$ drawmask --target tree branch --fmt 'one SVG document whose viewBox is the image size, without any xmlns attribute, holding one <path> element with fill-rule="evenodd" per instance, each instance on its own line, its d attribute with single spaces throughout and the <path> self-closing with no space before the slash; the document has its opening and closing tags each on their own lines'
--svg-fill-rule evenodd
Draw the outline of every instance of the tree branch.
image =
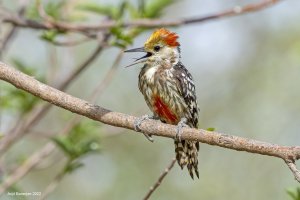
<svg viewBox="0 0 300 200">
<path fill-rule="evenodd" d="M 173 26 L 186 25 L 205 22 L 223 18 L 240 15 L 261 10 L 279 2 L 281 0 L 266 0 L 261 2 L 253 4 L 249 4 L 245 6 L 236 6 L 230 9 L 213 14 L 205 16 L 195 17 L 183 19 L 168 20 L 152 19 L 139 19 L 126 22 L 122 23 L 112 20 L 106 21 L 100 24 L 93 25 L 79 24 L 73 24 L 64 22 L 52 21 L 39 22 L 23 18 L 12 14 L 4 16 L 3 22 L 10 23 L 16 26 L 27 28 L 40 29 L 46 30 L 49 29 L 56 29 L 62 31 L 68 31 L 84 33 L 106 30 L 116 26 L 116 25 L 126 27 L 137 27 L 150 28 L 166 26 Z"/>
<path fill-rule="evenodd" d="M 127 129 L 134 130 L 134 122 L 138 118 L 125 114 L 111 111 L 78 98 L 72 96 L 65 93 L 40 82 L 33 78 L 5 64 L 0 62 L 0 79 L 1 79 L 12 84 L 18 88 L 26 91 L 50 103 L 75 113 L 106 124 Z M 300 158 L 300 146 L 282 146 L 275 144 L 268 143 L 246 138 L 209 131 L 201 129 L 183 128 L 182 139 L 196 141 L 212 145 L 216 145 L 222 147 L 239 151 L 243 151 L 276 157 L 283 159 L 287 163 L 293 163 Z M 165 137 L 175 138 L 176 134 L 176 126 L 167 124 L 164 124 L 154 120 L 149 120 L 141 124 L 141 131 L 148 134 Z"/>
<path fill-rule="evenodd" d="M 44 145 L 44 147 L 34 153 L 21 165 L 15 170 L 4 180 L 3 181 L 0 186 L 0 196 L 4 192 L 10 187 L 23 177 L 28 173 L 43 160 L 49 156 L 55 149 L 55 144 L 51 141 Z M 123 55 L 123 51 L 121 49 L 112 65 L 109 70 L 104 77 L 104 79 L 99 82 L 99 83 L 92 93 L 88 98 L 91 102 L 95 102 L 98 96 L 99 97 L 100 96 L 106 87 L 110 82 L 113 78 L 114 75 Z M 69 133 L 74 127 L 76 125 L 79 123 L 82 117 L 77 115 L 78 116 L 73 117 L 63 128 L 60 132 L 63 133 L 60 135 L 65 135 Z"/>
<path fill-rule="evenodd" d="M 0 156 L 17 140 L 24 136 L 30 128 L 40 120 L 42 119 L 44 115 L 48 112 L 51 107 L 51 104 L 45 104 L 40 107 L 38 107 L 28 114 L 28 116 L 24 123 L 23 123 L 19 126 L 17 123 L 15 128 L 14 126 L 12 130 L 9 135 L 8 133 L 1 141 L 0 139 Z M 80 66 L 75 69 L 75 71 L 70 74 L 58 87 L 59 90 L 65 90 L 73 80 L 74 80 L 93 62 L 102 51 L 109 37 L 109 34 L 106 34 L 103 39 L 95 50 Z"/>
</svg>

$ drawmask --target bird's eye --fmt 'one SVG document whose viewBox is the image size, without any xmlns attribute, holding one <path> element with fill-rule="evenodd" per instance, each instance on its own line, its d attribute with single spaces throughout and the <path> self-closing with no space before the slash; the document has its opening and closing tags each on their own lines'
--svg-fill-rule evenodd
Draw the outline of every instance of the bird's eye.
<svg viewBox="0 0 300 200">
<path fill-rule="evenodd" d="M 154 46 L 154 51 L 158 52 L 160 50 L 160 46 Z"/>
</svg>

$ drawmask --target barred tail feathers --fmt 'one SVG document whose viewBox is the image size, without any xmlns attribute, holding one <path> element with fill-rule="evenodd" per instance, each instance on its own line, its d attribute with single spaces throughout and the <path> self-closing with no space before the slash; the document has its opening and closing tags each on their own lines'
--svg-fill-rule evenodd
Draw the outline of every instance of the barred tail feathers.
<svg viewBox="0 0 300 200">
<path fill-rule="evenodd" d="M 197 142 L 191 141 L 187 141 L 183 140 L 180 142 L 175 140 L 174 143 L 175 143 L 175 147 L 176 159 L 178 163 L 182 170 L 185 167 L 183 166 L 187 166 L 187 168 L 191 177 L 194 178 L 194 171 L 196 175 L 199 179 L 198 164 L 198 157 L 199 143 Z"/>
</svg>

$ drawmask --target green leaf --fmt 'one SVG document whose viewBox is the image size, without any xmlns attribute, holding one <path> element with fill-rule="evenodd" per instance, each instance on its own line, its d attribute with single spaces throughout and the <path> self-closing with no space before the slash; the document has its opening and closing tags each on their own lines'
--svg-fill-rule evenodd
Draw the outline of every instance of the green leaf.
<svg viewBox="0 0 300 200">
<path fill-rule="evenodd" d="M 124 49 L 129 45 L 123 42 L 117 41 L 113 41 L 109 44 L 112 46 L 118 47 L 119 48 Z"/>
<path fill-rule="evenodd" d="M 143 17 L 144 9 L 141 10 L 135 7 L 133 4 L 129 3 L 127 4 L 127 8 L 131 18 L 141 18 Z"/>
<path fill-rule="evenodd" d="M 94 122 L 87 121 L 83 121 L 78 124 L 74 126 L 74 127 L 67 136 L 57 136 L 53 138 L 53 140 L 56 144 L 57 146 L 61 148 L 66 155 L 73 161 L 79 158 L 88 154 L 89 153 L 100 152 L 100 137 Z"/>
<path fill-rule="evenodd" d="M 114 17 L 116 13 L 116 9 L 113 6 L 109 5 L 101 5 L 97 3 L 89 2 L 85 2 L 76 6 L 76 9 L 79 9 L 85 11 L 91 12 L 102 15 L 108 16 L 112 18 Z"/>
<path fill-rule="evenodd" d="M 59 33 L 55 30 L 47 30 L 49 31 L 44 31 L 40 37 L 42 39 L 49 42 L 53 42 L 58 34 Z"/>
<path fill-rule="evenodd" d="M 146 5 L 145 0 L 139 0 L 138 3 L 138 10 L 140 14 L 140 16 L 144 15 L 142 14 L 145 13 L 145 8 L 146 10 L 145 5 Z"/>
<path fill-rule="evenodd" d="M 76 6 L 76 8 L 85 11 L 92 12 L 97 14 L 106 16 L 111 18 L 117 20 L 121 19 L 124 15 L 127 7 L 127 1 L 122 1 L 118 6 L 106 5 L 102 5 L 97 3 L 89 2 L 85 2 L 80 4 Z"/>
<path fill-rule="evenodd" d="M 35 20 L 39 20 L 37 21 L 41 20 L 41 18 L 38 11 L 36 4 L 32 3 L 34 4 L 30 4 L 26 10 L 26 16 L 28 19 Z"/>
<path fill-rule="evenodd" d="M 16 89 L 16 88 L 12 86 L 4 83 L 1 89 L 2 90 L 1 95 L 0 108 L 9 110 L 13 110 L 18 111 L 22 115 L 26 113 L 34 107 L 40 100 L 40 99 L 22 90 Z M 43 77 L 38 73 L 36 69 L 32 67 L 27 65 L 22 61 L 18 59 L 14 58 L 12 61 L 13 65 L 18 69 L 23 72 L 29 75 L 29 76 L 33 76 L 39 80 L 43 81 Z"/>
<path fill-rule="evenodd" d="M 147 3 L 145 8 L 144 17 L 149 18 L 156 18 L 160 16 L 161 16 L 163 9 L 164 9 L 170 5 L 176 2 L 176 0 L 152 0 L 147 2 L 150 2 L 148 3 Z"/>
<path fill-rule="evenodd" d="M 21 113 L 22 114 L 24 114 L 31 110 L 35 105 L 36 103 L 40 101 L 38 98 L 22 90 L 19 90 L 11 87 L 7 87 L 5 93 L 6 94 L 1 95 L 0 107 L 6 109 L 12 109 L 17 111 Z"/>
<path fill-rule="evenodd" d="M 81 152 L 80 150 L 81 155 L 87 154 L 88 153 L 100 151 L 100 144 L 94 141 L 90 140 L 89 141 L 85 141 L 87 142 L 81 144 Z"/>
<path fill-rule="evenodd" d="M 84 164 L 78 161 L 75 161 L 68 163 L 65 168 L 64 172 L 67 173 L 71 173 L 80 168 L 84 166 Z"/>
<path fill-rule="evenodd" d="M 32 67 L 25 64 L 25 62 L 17 58 L 13 58 L 12 61 L 12 62 L 14 66 L 15 67 L 24 73 L 30 76 L 36 76 L 37 74 L 36 68 L 35 70 L 33 67 Z"/>
<path fill-rule="evenodd" d="M 60 20 L 63 18 L 62 16 L 64 12 L 63 9 L 66 4 L 67 1 L 65 0 L 57 0 L 55 1 L 50 1 L 46 4 L 44 8 L 46 13 L 47 13 L 47 15 L 51 16 L 53 19 Z"/>
<path fill-rule="evenodd" d="M 209 131 L 215 131 L 215 128 L 211 127 L 210 127 L 205 130 Z"/>
<path fill-rule="evenodd" d="M 43 31 L 41 35 L 40 34 L 40 38 L 46 41 L 52 43 L 50 42 L 54 42 L 56 37 L 59 35 L 65 34 L 67 32 L 55 30 L 46 30 L 48 31 Z"/>
<path fill-rule="evenodd" d="M 66 155 L 73 159 L 73 158 L 77 158 L 78 157 L 78 153 L 76 149 L 71 142 L 67 137 L 59 136 L 53 138 L 52 139 L 58 147 L 60 147 Z"/>
<path fill-rule="evenodd" d="M 111 32 L 115 37 L 113 41 L 112 39 L 111 45 L 119 47 L 124 48 L 130 44 L 132 44 L 134 36 L 133 38 L 132 33 L 126 33 L 122 27 L 113 27 L 112 29 L 111 27 Z"/>
<path fill-rule="evenodd" d="M 47 15 L 56 20 L 63 20 L 65 14 L 64 9 L 65 5 L 66 7 L 66 0 L 58 0 L 54 1 L 49 1 L 46 4 L 42 2 L 39 2 L 43 4 L 43 7 Z M 30 19 L 37 20 L 42 20 L 42 19 L 38 11 L 38 7 L 37 9 L 38 3 L 31 3 L 29 7 L 26 12 L 26 16 Z"/>
<path fill-rule="evenodd" d="M 292 199 L 293 200 L 300 200 L 300 188 L 299 187 L 295 190 L 297 191 L 291 190 L 293 189 L 289 189 L 288 188 L 287 193 Z"/>
</svg>

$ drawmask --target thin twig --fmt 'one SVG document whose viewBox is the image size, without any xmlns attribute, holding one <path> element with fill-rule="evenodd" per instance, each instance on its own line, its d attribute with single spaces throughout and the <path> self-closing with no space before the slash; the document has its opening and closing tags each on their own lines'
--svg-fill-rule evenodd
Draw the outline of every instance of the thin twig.
<svg viewBox="0 0 300 200">
<path fill-rule="evenodd" d="M 3 53 L 5 50 L 7 46 L 11 40 L 14 36 L 16 32 L 17 28 L 16 26 L 13 26 L 3 39 L 1 39 L 0 44 L 1 44 L 0 51 L 0 56 L 1 60 L 3 56 Z"/>
<path fill-rule="evenodd" d="M 300 182 L 300 171 L 298 170 L 294 161 L 290 161 L 289 160 L 285 161 L 289 168 L 292 172 L 294 175 L 295 179 L 299 182 Z"/>
<path fill-rule="evenodd" d="M 95 102 L 97 97 L 98 97 L 102 94 L 104 89 L 109 85 L 117 70 L 117 68 L 123 56 L 123 50 L 121 49 L 116 58 L 114 62 L 107 73 L 106 74 L 102 80 L 97 87 L 97 88 L 93 93 L 91 97 L 91 102 Z"/>
<path fill-rule="evenodd" d="M 163 180 L 169 172 L 173 167 L 176 162 L 176 160 L 174 157 L 168 166 L 159 177 L 155 183 L 151 186 L 149 190 L 143 199 L 144 200 L 148 200 L 156 189 L 160 186 Z"/>
<path fill-rule="evenodd" d="M 9 44 L 17 33 L 18 29 L 17 27 L 13 25 L 11 29 L 9 31 L 4 37 L 3 39 L 1 38 L 0 39 L 0 60 L 3 60 L 3 55 L 9 45 Z M 17 13 L 18 13 L 19 16 L 23 16 L 26 8 L 27 2 L 28 4 L 27 0 L 21 0 L 20 2 L 19 0 L 20 7 Z M 0 38 L 2 33 L 2 24 L 3 20 L 0 13 Z M 1 129 L 2 121 L 2 114 L 0 110 L 0 127 Z M 3 88 L 0 88 L 0 98 L 1 96 L 1 89 Z M 1 9 L 0 11 L 1 13 Z"/>
<path fill-rule="evenodd" d="M 41 151 L 36 152 L 29 157 L 22 165 L 22 167 L 18 167 L 15 171 L 2 182 L 0 189 L 0 194 L 3 194 L 4 190 L 5 191 L 17 181 L 15 180 L 18 180 L 26 174 L 35 166 L 45 157 L 46 157 L 52 153 L 55 148 L 55 145 L 52 143 L 50 142 L 46 144 Z"/>
<path fill-rule="evenodd" d="M 40 16 L 44 21 L 46 23 L 50 25 L 53 21 L 54 23 L 54 21 L 51 16 L 48 15 L 44 9 L 42 4 L 41 1 L 42 0 L 36 0 L 36 5 L 38 13 Z"/>
<path fill-rule="evenodd" d="M 81 74 L 91 63 L 95 61 L 98 56 L 99 56 L 100 52 L 102 52 L 103 48 L 106 47 L 106 44 L 110 36 L 110 34 L 106 33 L 103 39 L 95 50 L 90 56 L 90 57 L 83 62 L 72 74 L 63 81 L 59 87 L 58 85 L 59 90 L 65 90 L 75 78 L 77 78 L 79 74 Z"/>
<path fill-rule="evenodd" d="M 245 6 L 234 6 L 233 8 L 210 15 L 190 18 L 173 20 L 147 19 L 139 19 L 126 22 L 122 23 L 112 20 L 107 21 L 103 23 L 94 25 L 78 24 L 73 24 L 65 22 L 51 21 L 51 23 L 48 21 L 45 23 L 22 18 L 17 16 L 11 15 L 6 16 L 3 21 L 7 23 L 10 23 L 21 27 L 37 29 L 56 29 L 62 31 L 80 32 L 83 33 L 99 31 L 108 29 L 117 26 L 115 25 L 126 27 L 140 27 L 149 28 L 167 26 L 172 26 L 187 25 L 196 23 L 200 23 L 228 17 L 235 16 L 257 11 L 264 9 L 281 1 L 279 0 L 266 0 L 258 3 L 253 4 L 249 4 Z"/>
<path fill-rule="evenodd" d="M 0 58 L 2 57 L 3 53 L 6 49 L 9 43 L 16 34 L 16 33 L 18 29 L 17 27 L 13 25 L 9 32 L 7 34 L 4 38 L 0 43 Z M 22 17 L 24 14 L 26 7 L 27 3 L 28 2 L 23 0 L 19 2 L 20 5 L 21 3 L 21 5 L 17 13 L 18 13 L 18 16 Z M 2 19 L 0 20 L 1 22 L 2 20 Z"/>
<path fill-rule="evenodd" d="M 79 45 L 86 42 L 91 41 L 91 38 L 83 38 L 81 39 L 69 41 L 60 41 L 54 40 L 56 41 L 51 41 L 50 43 L 57 46 L 63 46 L 67 47 Z"/>
<path fill-rule="evenodd" d="M 0 186 L 0 195 L 15 183 L 23 177 L 42 161 L 46 158 L 55 150 L 55 146 L 52 142 L 48 142 L 43 148 L 35 152 L 31 157 L 27 159 L 25 163 L 20 166 L 9 175 L 3 182 Z M 98 97 L 103 93 L 103 89 L 106 88 L 112 79 L 115 71 L 121 60 L 124 51 L 120 51 L 110 69 L 105 76 L 103 80 L 101 80 L 95 89 L 88 98 L 91 102 L 95 102 L 97 97 Z M 70 132 L 75 125 L 79 123 L 82 117 L 77 115 L 72 118 L 60 132 L 63 136 Z"/>
<path fill-rule="evenodd" d="M 122 127 L 127 129 L 134 130 L 134 123 L 137 119 L 136 117 L 112 111 L 67 94 L 40 82 L 33 78 L 5 64 L 0 62 L 0 79 L 10 83 L 16 87 L 32 94 L 50 103 L 72 112 L 106 124 L 118 127 Z M 271 156 L 283 159 L 285 161 L 294 161 L 300 159 L 300 146 L 283 146 L 241 137 L 214 132 L 201 129 L 184 128 L 180 139 L 200 142 L 240 151 Z M 162 123 L 155 120 L 148 120 L 141 124 L 140 128 L 143 133 L 164 137 L 175 138 L 176 136 L 176 126 Z"/>
<path fill-rule="evenodd" d="M 38 199 L 38 200 L 42 200 L 46 199 L 49 194 L 55 190 L 55 189 L 66 174 L 66 173 L 61 172 L 61 173 L 58 174 L 54 179 L 46 188 L 42 193 L 42 194 Z"/>
</svg>

